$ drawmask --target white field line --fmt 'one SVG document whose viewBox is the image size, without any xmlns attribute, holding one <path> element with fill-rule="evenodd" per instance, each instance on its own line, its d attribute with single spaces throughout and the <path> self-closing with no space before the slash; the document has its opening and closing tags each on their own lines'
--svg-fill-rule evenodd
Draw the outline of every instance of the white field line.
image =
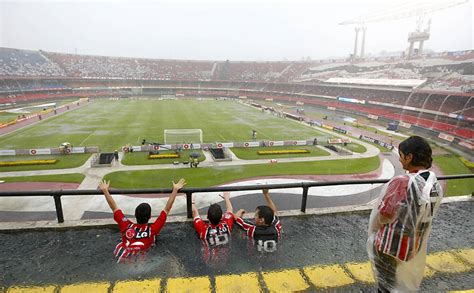
<svg viewBox="0 0 474 293">
<path fill-rule="evenodd" d="M 94 131 L 86 137 L 86 138 L 78 145 L 83 146 L 83 144 L 90 136 L 96 132 L 97 131 Z"/>
<path fill-rule="evenodd" d="M 137 144 L 141 142 L 140 141 L 141 136 L 139 136 L 137 140 Z"/>
<path fill-rule="evenodd" d="M 260 133 L 261 134 L 265 137 L 269 139 L 271 139 L 271 138 L 259 129 L 258 128 L 254 128 L 257 132 L 257 137 Z"/>
</svg>

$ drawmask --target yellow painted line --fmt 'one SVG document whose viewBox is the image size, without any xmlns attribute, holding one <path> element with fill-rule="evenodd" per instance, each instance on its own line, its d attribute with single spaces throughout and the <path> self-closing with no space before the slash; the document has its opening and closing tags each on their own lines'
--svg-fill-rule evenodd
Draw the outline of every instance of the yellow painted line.
<svg viewBox="0 0 474 293">
<path fill-rule="evenodd" d="M 271 272 L 266 272 L 262 273 L 263 278 L 266 285 L 269 291 L 274 292 L 285 292 L 300 291 L 305 290 L 310 287 L 306 282 L 303 277 L 297 269 L 290 269 L 292 270 L 287 270 Z"/>
<path fill-rule="evenodd" d="M 260 292 L 262 291 L 259 285 L 258 279 L 258 275 L 255 273 L 246 273 L 239 275 L 227 275 L 215 276 L 216 283 L 215 288 L 216 292 L 230 292 L 228 293 L 237 292 Z"/>
<path fill-rule="evenodd" d="M 29 287 L 10 287 L 7 292 L 8 293 L 54 293 L 56 287 L 54 286 L 47 286 L 43 287 L 39 286 L 33 286 Z"/>
<path fill-rule="evenodd" d="M 122 281 L 116 282 L 114 287 L 113 289 L 113 293 L 127 293 L 132 292 L 130 293 L 139 292 L 150 293 L 154 292 L 159 293 L 160 291 L 160 279 L 158 278 L 156 279 L 150 279 L 138 281 Z"/>
<path fill-rule="evenodd" d="M 344 264 L 350 275 L 339 265 L 311 266 L 303 268 L 304 273 L 315 287 L 323 288 L 340 287 L 352 284 L 356 282 L 373 283 L 374 279 L 370 261 L 361 263 L 348 263 Z M 463 273 L 472 270 L 474 261 L 474 248 L 438 252 L 428 255 L 424 272 L 424 277 L 428 278 L 439 272 L 444 273 Z M 306 281 L 302 272 L 297 269 L 286 270 L 261 273 L 266 286 L 271 291 L 300 291 L 308 289 L 310 285 Z M 60 286 L 61 285 L 35 286 L 13 286 L 7 289 L 0 287 L 0 292 L 15 293 L 19 292 L 36 293 L 72 292 L 76 293 L 87 292 L 107 292 L 111 286 L 108 282 L 100 282 L 96 283 L 84 283 Z M 215 276 L 215 292 L 256 292 L 261 291 L 258 274 L 254 272 L 247 273 Z M 211 283 L 208 276 L 191 278 L 168 278 L 166 292 L 211 292 Z M 160 292 L 160 278 L 136 281 L 132 280 L 126 281 L 117 281 L 114 286 L 112 292 Z M 462 291 L 451 291 L 453 292 L 474 293 L 473 289 Z"/>
<path fill-rule="evenodd" d="M 447 291 L 450 293 L 474 293 L 474 289 L 470 289 L 468 290 L 461 290 L 451 291 Z"/>
<path fill-rule="evenodd" d="M 354 277 L 357 281 L 368 283 L 374 283 L 375 281 L 373 275 L 373 271 L 370 262 L 366 262 L 364 263 L 346 263 L 345 266 Z"/>
<path fill-rule="evenodd" d="M 454 255 L 448 252 L 438 252 L 427 256 L 426 262 L 429 267 L 437 271 L 445 273 L 458 273 L 470 271 L 470 267 L 458 261 Z"/>
<path fill-rule="evenodd" d="M 65 286 L 61 288 L 60 292 L 63 293 L 88 293 L 92 292 L 96 293 L 100 293 L 102 292 L 107 293 L 110 286 L 110 284 L 105 282 L 100 282 L 102 283 L 82 283 L 70 285 Z"/>
<path fill-rule="evenodd" d="M 209 277 L 196 277 L 194 278 L 169 278 L 167 284 L 167 292 L 184 292 L 188 293 L 193 292 L 211 292 L 211 285 Z"/>
<path fill-rule="evenodd" d="M 474 249 L 461 249 L 463 250 L 459 250 L 452 252 L 456 254 L 469 264 L 474 265 Z"/>
<path fill-rule="evenodd" d="M 356 282 L 349 276 L 347 274 L 340 265 L 329 265 L 327 266 L 319 266 L 305 267 L 304 270 L 305 273 L 313 284 L 317 287 L 322 288 L 339 287 L 348 285 Z"/>
</svg>

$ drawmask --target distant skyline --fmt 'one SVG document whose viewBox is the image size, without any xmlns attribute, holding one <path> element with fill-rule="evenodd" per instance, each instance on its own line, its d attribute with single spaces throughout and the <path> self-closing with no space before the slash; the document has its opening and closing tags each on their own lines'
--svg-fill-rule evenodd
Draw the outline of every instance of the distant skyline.
<svg viewBox="0 0 474 293">
<path fill-rule="evenodd" d="M 340 22 L 407 1 L 364 0 L 358 1 L 341 0 L 327 1 L 323 0 L 303 1 L 299 0 L 253 1 L 248 0 L 194 1 L 45 1 L 0 1 L 0 46 L 5 47 L 56 52 L 96 55 L 166 59 L 221 60 L 255 61 L 317 59 L 336 57 L 348 57 L 353 51 L 355 35 L 354 26 L 340 26 Z M 473 50 L 473 0 L 466 3 L 436 12 L 431 17 L 431 38 L 425 44 L 424 49 L 438 51 Z M 408 46 L 407 35 L 415 29 L 416 18 L 374 23 L 368 23 L 365 52 L 369 54 L 378 54 L 382 51 L 404 51 Z"/>
</svg>

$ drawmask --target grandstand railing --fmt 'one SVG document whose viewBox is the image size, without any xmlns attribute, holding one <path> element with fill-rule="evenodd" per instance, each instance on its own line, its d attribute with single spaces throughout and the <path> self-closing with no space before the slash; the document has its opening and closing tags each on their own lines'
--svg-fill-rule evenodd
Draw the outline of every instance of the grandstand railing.
<svg viewBox="0 0 474 293">
<path fill-rule="evenodd" d="M 327 186 L 344 185 L 377 184 L 382 184 L 387 183 L 390 179 L 373 179 L 369 180 L 349 180 L 337 181 L 315 182 L 288 183 L 278 184 L 256 185 L 238 186 L 216 187 L 192 188 L 181 188 L 180 193 L 186 194 L 186 199 L 187 217 L 192 219 L 192 193 L 236 191 L 242 191 L 270 189 L 302 188 L 301 208 L 301 212 L 305 213 L 308 195 L 308 190 L 313 187 Z M 57 218 L 58 223 L 64 223 L 64 217 L 61 199 L 62 196 L 75 196 L 98 195 L 102 195 L 101 190 L 60 190 L 44 190 L 22 191 L 0 191 L 0 197 L 21 197 L 50 196 L 54 198 Z M 110 189 L 110 194 L 169 194 L 173 190 L 170 188 L 165 188 L 161 189 Z M 439 180 L 470 179 L 474 179 L 474 174 L 460 174 L 456 175 L 440 176 L 436 178 Z"/>
</svg>

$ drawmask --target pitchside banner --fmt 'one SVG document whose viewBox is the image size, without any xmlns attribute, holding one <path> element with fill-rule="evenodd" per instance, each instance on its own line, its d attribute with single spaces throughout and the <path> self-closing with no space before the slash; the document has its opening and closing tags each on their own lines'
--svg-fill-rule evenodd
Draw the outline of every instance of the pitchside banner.
<svg viewBox="0 0 474 293">
<path fill-rule="evenodd" d="M 378 120 L 379 117 L 376 115 L 369 114 L 368 117 L 369 118 L 374 120 Z"/>
<path fill-rule="evenodd" d="M 411 128 L 411 124 L 403 122 L 399 122 L 399 126 L 406 128 Z"/>
<path fill-rule="evenodd" d="M 71 151 L 71 153 L 85 153 L 85 147 L 73 147 Z"/>
<path fill-rule="evenodd" d="M 298 140 L 294 142 L 294 145 L 306 145 L 307 144 L 306 140 Z"/>
<path fill-rule="evenodd" d="M 341 144 L 343 143 L 342 139 L 338 138 L 329 138 L 328 141 L 329 144 Z"/>
<path fill-rule="evenodd" d="M 50 155 L 51 153 L 51 149 L 30 149 L 29 152 L 32 155 Z"/>
<path fill-rule="evenodd" d="M 201 148 L 201 144 L 184 144 L 183 143 L 182 148 L 186 150 L 199 149 Z"/>
<path fill-rule="evenodd" d="M 325 125 L 323 123 L 322 128 L 324 128 L 329 130 L 333 130 L 333 126 Z"/>
<path fill-rule="evenodd" d="M 347 132 L 346 130 L 341 128 L 333 127 L 333 131 L 338 132 L 344 134 L 348 133 Z"/>
<path fill-rule="evenodd" d="M 235 145 L 231 142 L 229 143 L 216 143 L 216 146 L 219 148 L 228 147 L 226 148 L 231 148 Z"/>
<path fill-rule="evenodd" d="M 474 149 L 474 145 L 472 145 L 466 142 L 462 141 L 458 143 L 460 144 L 459 145 L 466 147 L 471 150 L 472 150 Z"/>
<path fill-rule="evenodd" d="M 270 141 L 268 144 L 268 146 L 284 146 L 284 142 L 282 141 Z"/>
<path fill-rule="evenodd" d="M 135 151 L 139 151 L 137 152 L 141 151 L 141 146 L 132 146 L 132 150 Z"/>
<path fill-rule="evenodd" d="M 360 139 L 374 143 L 384 147 L 390 150 L 391 150 L 395 147 L 391 145 L 382 141 L 380 141 L 376 139 L 362 135 L 359 136 Z"/>
<path fill-rule="evenodd" d="M 259 147 L 259 142 L 251 141 L 253 142 L 244 142 L 244 147 Z"/>
<path fill-rule="evenodd" d="M 441 133 L 437 136 L 440 138 L 450 142 L 454 141 L 454 137 L 443 133 Z"/>
<path fill-rule="evenodd" d="M 15 150 L 0 150 L 0 156 L 14 156 L 16 154 Z"/>
</svg>

